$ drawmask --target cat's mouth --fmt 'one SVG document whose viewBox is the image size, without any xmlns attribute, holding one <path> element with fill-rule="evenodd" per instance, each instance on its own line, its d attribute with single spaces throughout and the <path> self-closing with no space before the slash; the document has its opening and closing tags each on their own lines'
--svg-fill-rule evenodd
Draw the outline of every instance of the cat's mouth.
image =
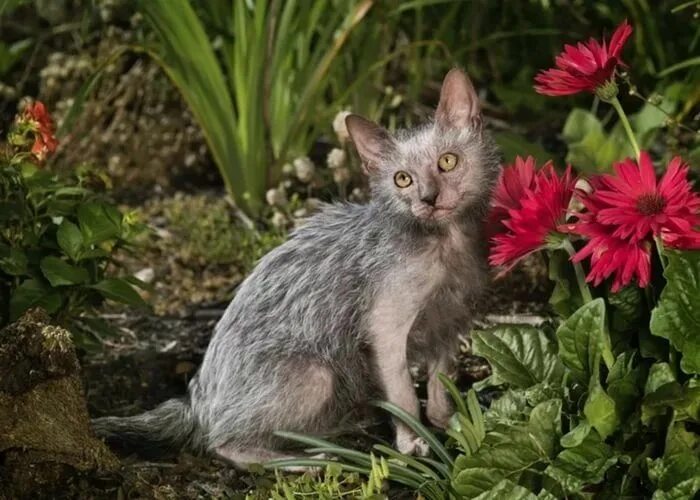
<svg viewBox="0 0 700 500">
<path fill-rule="evenodd" d="M 423 206 L 414 214 L 421 219 L 426 220 L 436 221 L 444 219 L 449 217 L 454 213 L 455 207 L 439 206 Z"/>
</svg>

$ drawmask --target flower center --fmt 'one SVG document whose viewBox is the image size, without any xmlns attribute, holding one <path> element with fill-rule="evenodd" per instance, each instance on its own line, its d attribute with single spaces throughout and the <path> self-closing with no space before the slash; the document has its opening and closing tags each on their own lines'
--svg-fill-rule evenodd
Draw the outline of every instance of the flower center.
<svg viewBox="0 0 700 500">
<path fill-rule="evenodd" d="M 656 193 L 647 193 L 638 197 L 637 202 L 637 208 L 642 215 L 654 215 L 662 212 L 666 203 L 663 197 Z"/>
</svg>

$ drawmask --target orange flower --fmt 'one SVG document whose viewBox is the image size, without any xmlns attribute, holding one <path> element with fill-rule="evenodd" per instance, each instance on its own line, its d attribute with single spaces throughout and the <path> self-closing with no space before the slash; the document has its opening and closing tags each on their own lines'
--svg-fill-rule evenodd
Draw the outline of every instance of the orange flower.
<svg viewBox="0 0 700 500">
<path fill-rule="evenodd" d="M 43 103 L 38 100 L 32 104 L 27 105 L 23 114 L 23 119 L 29 123 L 35 133 L 35 140 L 33 145 L 31 151 L 39 161 L 44 161 L 48 154 L 52 153 L 57 149 L 58 142 L 54 135 L 55 131 L 54 124 Z"/>
</svg>

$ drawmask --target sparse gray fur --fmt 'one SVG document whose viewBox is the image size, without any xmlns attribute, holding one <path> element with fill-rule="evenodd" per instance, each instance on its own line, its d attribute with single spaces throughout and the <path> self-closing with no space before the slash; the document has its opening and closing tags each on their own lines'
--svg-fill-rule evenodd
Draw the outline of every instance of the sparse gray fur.
<svg viewBox="0 0 700 500">
<path fill-rule="evenodd" d="M 107 417 L 94 420 L 95 430 L 103 437 L 162 448 L 186 446 L 195 450 L 213 452 L 239 466 L 284 455 L 278 451 L 285 445 L 272 434 L 279 429 L 317 435 L 335 430 L 343 419 L 372 398 L 383 397 L 418 415 L 418 404 L 408 372 L 408 364 L 424 363 L 429 373 L 427 414 L 433 424 L 444 426 L 452 411 L 436 373 L 452 371 L 458 334 L 467 332 L 487 279 L 483 222 L 492 186 L 499 172 L 497 149 L 482 127 L 478 99 L 469 79 L 457 69 L 446 76 L 434 122 L 392 135 L 376 125 L 353 115 L 346 122 L 370 179 L 372 200 L 364 205 L 346 203 L 326 205 L 290 236 L 289 240 L 263 257 L 241 286 L 218 324 L 200 369 L 190 383 L 187 399 L 171 400 L 144 414 L 125 418 Z M 425 453 L 425 444 L 397 421 L 397 448 L 408 453 Z M 436 164 L 443 153 L 452 153 L 459 159 L 454 171 L 442 172 Z M 411 186 L 399 188 L 393 178 L 400 169 L 412 178 Z"/>
</svg>

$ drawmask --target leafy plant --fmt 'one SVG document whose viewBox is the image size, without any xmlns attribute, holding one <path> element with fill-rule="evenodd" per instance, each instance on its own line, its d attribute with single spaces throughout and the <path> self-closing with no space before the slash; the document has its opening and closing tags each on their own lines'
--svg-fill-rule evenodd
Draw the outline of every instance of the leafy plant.
<svg viewBox="0 0 700 500">
<path fill-rule="evenodd" d="M 0 165 L 0 324 L 12 322 L 32 307 L 42 307 L 59 322 L 83 333 L 104 330 L 104 325 L 89 314 L 106 299 L 137 306 L 146 305 L 132 285 L 139 284 L 132 278 L 117 278 L 111 273 L 112 256 L 115 251 L 126 246 L 131 235 L 139 229 L 136 223 L 94 192 L 90 186 L 101 181 L 87 171 L 78 171 L 63 177 L 43 169 L 40 162 L 53 147 L 50 120 L 38 121 L 26 112 L 16 122 L 9 135 L 9 144 L 1 144 Z"/>
<path fill-rule="evenodd" d="M 315 2 L 311 6 L 299 1 L 271 2 L 260 0 L 249 2 L 220 0 L 202 3 L 198 12 L 188 0 L 157 0 L 142 2 L 143 11 L 159 39 L 160 46 L 146 49 L 161 65 L 183 95 L 203 130 L 213 156 L 229 192 L 244 211 L 254 214 L 260 209 L 267 185 L 291 156 L 306 154 L 318 131 L 313 106 L 328 86 L 328 75 L 347 40 L 373 4 L 373 0 L 344 1 L 330 0 Z"/>
</svg>

